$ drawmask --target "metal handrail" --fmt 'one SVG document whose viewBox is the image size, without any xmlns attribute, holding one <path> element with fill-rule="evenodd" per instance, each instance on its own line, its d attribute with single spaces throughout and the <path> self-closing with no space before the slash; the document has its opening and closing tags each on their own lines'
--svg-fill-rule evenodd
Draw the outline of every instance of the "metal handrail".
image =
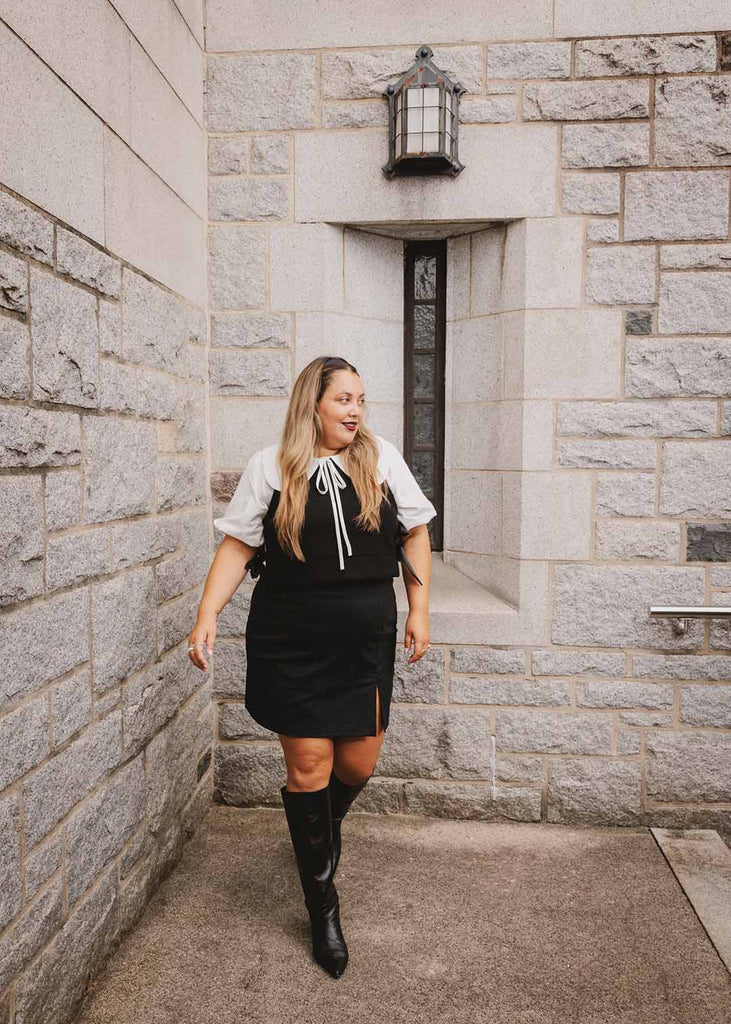
<svg viewBox="0 0 731 1024">
<path fill-rule="evenodd" d="M 680 636 L 688 632 L 690 619 L 731 618 L 731 607 L 717 606 L 649 606 L 649 613 L 650 617 L 669 617 L 681 620 L 674 629 Z"/>
</svg>

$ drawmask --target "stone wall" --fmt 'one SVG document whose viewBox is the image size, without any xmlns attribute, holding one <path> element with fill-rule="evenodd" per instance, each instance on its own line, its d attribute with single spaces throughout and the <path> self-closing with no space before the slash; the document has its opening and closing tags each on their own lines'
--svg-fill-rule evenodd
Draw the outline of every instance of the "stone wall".
<svg viewBox="0 0 731 1024">
<path fill-rule="evenodd" d="M 731 299 L 729 207 L 731 152 L 731 27 L 724 4 L 668 5 L 661 22 L 654 4 L 531 3 L 527 10 L 489 4 L 442 11 L 420 3 L 387 21 L 368 7 L 357 20 L 336 4 L 325 16 L 312 2 L 263 19 L 261 3 L 218 0 L 209 6 L 207 113 L 210 184 L 210 291 L 216 380 L 212 393 L 213 498 L 220 512 L 252 451 L 278 439 L 293 377 L 318 352 L 338 352 L 358 365 L 371 397 L 370 426 L 401 444 L 401 340 L 388 313 L 398 282 L 398 233 L 423 236 L 425 222 L 450 239 L 445 550 L 435 554 L 431 597 L 432 649 L 410 667 L 399 644 L 392 720 L 362 809 L 513 820 L 710 827 L 731 836 L 731 642 L 726 621 L 693 622 L 687 636 L 648 616 L 649 604 L 731 604 L 731 448 Z M 464 83 L 460 156 L 467 167 L 457 179 L 387 181 L 379 170 L 387 156 L 385 86 L 409 66 L 420 43 L 432 44 L 435 62 Z M 215 799 L 236 804 L 277 804 L 284 764 L 276 738 L 251 720 L 243 706 L 244 635 L 251 585 L 247 580 L 220 618 L 213 686 L 219 706 Z"/>
<path fill-rule="evenodd" d="M 174 866 L 210 803 L 212 719 L 210 682 L 187 658 L 186 641 L 210 560 L 206 402 L 207 346 L 204 261 L 205 185 L 202 161 L 202 16 L 197 4 L 157 4 L 154 23 L 134 4 L 31 2 L 0 4 L 0 73 L 4 94 L 0 154 L 0 633 L 5 658 L 0 693 L 0 1022 L 14 1024 L 61 1024 L 73 1016 L 89 980 L 140 916 L 157 885 Z"/>
</svg>

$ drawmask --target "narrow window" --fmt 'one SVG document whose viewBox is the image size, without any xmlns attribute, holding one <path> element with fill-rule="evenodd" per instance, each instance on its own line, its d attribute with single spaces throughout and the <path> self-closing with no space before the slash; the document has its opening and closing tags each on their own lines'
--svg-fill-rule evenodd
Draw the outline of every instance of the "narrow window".
<svg viewBox="0 0 731 1024">
<path fill-rule="evenodd" d="M 404 249 L 404 327 L 405 333 L 404 356 L 404 457 L 424 493 L 432 502 L 438 514 L 428 525 L 432 550 L 443 550 L 443 506 L 445 339 L 446 313 L 446 240 L 406 241 Z"/>
</svg>

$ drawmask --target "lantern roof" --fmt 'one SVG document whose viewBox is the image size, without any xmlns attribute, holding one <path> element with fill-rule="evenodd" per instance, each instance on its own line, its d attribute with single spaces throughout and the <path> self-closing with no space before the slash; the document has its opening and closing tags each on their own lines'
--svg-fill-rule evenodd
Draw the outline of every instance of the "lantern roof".
<svg viewBox="0 0 731 1024">
<path fill-rule="evenodd" d="M 405 87 L 423 85 L 443 84 L 455 93 L 463 93 L 468 90 L 459 82 L 452 80 L 445 72 L 437 67 L 432 60 L 433 50 L 428 45 L 424 44 L 416 50 L 416 60 L 408 70 L 394 83 L 389 84 L 382 95 L 389 97 Z"/>
</svg>

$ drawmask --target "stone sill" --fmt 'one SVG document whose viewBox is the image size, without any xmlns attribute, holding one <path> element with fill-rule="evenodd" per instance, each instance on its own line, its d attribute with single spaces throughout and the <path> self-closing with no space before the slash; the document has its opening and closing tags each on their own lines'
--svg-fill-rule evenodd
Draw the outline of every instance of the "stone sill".
<svg viewBox="0 0 731 1024">
<path fill-rule="evenodd" d="M 451 564 L 444 563 L 441 552 L 432 552 L 432 565 L 429 604 L 430 642 L 439 644 L 454 643 L 502 643 L 506 640 L 496 639 L 514 631 L 520 618 L 518 609 L 483 587 Z M 397 602 L 399 635 L 402 635 L 408 611 L 408 599 L 403 576 L 393 579 Z"/>
</svg>

